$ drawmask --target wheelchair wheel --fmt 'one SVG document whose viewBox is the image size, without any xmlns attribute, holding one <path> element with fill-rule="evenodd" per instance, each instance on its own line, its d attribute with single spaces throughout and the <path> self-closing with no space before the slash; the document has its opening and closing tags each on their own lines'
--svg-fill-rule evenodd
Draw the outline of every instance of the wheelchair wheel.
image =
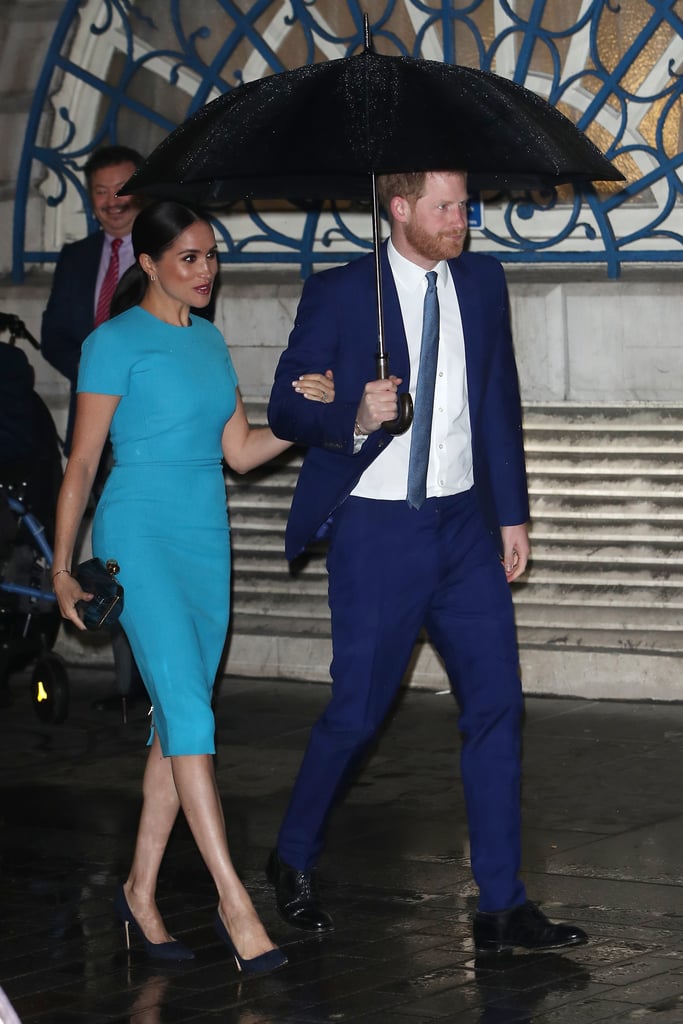
<svg viewBox="0 0 683 1024">
<path fill-rule="evenodd" d="M 35 712 L 41 721 L 54 724 L 60 724 L 65 720 L 68 714 L 69 702 L 69 690 L 66 666 L 61 658 L 53 654 L 49 654 L 40 658 L 35 665 L 32 677 L 32 694 Z"/>
</svg>

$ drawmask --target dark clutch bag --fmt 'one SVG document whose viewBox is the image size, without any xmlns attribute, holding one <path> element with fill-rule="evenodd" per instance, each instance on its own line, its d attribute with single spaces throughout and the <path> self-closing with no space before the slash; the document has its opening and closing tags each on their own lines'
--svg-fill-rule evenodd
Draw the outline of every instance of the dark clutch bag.
<svg viewBox="0 0 683 1024">
<path fill-rule="evenodd" d="M 119 565 L 115 560 L 109 559 L 106 564 L 97 558 L 93 558 L 78 565 L 74 575 L 82 589 L 94 595 L 90 601 L 81 601 L 77 603 L 77 611 L 87 629 L 94 630 L 114 626 L 118 620 L 123 608 L 123 588 L 114 578 L 119 571 Z"/>
</svg>

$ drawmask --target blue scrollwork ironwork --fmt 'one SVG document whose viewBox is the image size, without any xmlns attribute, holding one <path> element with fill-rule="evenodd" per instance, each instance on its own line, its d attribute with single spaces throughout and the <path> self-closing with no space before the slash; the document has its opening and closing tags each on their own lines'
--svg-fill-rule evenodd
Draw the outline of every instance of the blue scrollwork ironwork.
<svg viewBox="0 0 683 1024">
<path fill-rule="evenodd" d="M 177 0 L 66 0 L 40 79 L 28 121 L 17 187 L 13 254 L 14 280 L 21 281 L 26 264 L 53 262 L 64 239 L 94 227 L 80 171 L 90 151 L 104 142 L 124 142 L 145 151 L 206 102 L 246 80 L 302 64 L 352 54 L 363 46 L 363 13 L 369 10 L 375 47 L 383 52 L 421 56 L 493 70 L 539 93 L 571 117 L 626 174 L 626 187 L 485 197 L 485 218 L 472 237 L 472 246 L 512 263 L 598 263 L 615 277 L 624 263 L 683 260 L 683 225 L 681 171 L 683 24 L 676 0 L 632 0 L 628 5 L 612 0 L 524 0 L 465 0 L 458 4 L 408 0 L 203 0 L 191 5 Z M 370 246 L 369 219 L 363 211 L 340 204 L 325 210 L 246 207 L 217 221 L 223 263 L 294 266 L 305 276 L 316 265 L 352 259 Z M 48 211 L 62 208 L 63 216 L 37 252 L 25 248 L 26 204 L 38 188 Z"/>
</svg>

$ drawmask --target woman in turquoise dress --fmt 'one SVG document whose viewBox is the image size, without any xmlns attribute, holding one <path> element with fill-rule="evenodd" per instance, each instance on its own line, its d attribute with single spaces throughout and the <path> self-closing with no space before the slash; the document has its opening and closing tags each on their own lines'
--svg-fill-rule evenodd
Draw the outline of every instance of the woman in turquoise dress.
<svg viewBox="0 0 683 1024">
<path fill-rule="evenodd" d="M 78 408 L 73 443 L 58 502 L 53 581 L 62 616 L 83 629 L 76 602 L 88 598 L 70 572 L 76 539 L 104 442 L 110 432 L 116 461 L 99 503 L 93 525 L 93 553 L 104 561 L 113 558 L 119 563 L 125 603 L 121 618 L 153 705 L 150 747 L 143 783 L 143 806 L 129 878 L 118 890 L 114 906 L 128 933 L 130 925 L 139 933 L 150 956 L 163 959 L 190 959 L 193 952 L 168 934 L 155 902 L 157 876 L 170 833 L 181 807 L 217 888 L 219 900 L 214 926 L 242 971 L 255 974 L 282 966 L 287 958 L 270 941 L 231 862 L 214 770 L 214 718 L 210 700 L 229 625 L 230 544 L 222 461 L 241 474 L 271 459 L 289 446 L 266 428 L 249 428 L 228 349 L 218 329 L 189 311 L 209 304 L 218 265 L 212 226 L 196 212 L 174 202 L 153 203 L 138 215 L 131 234 L 136 261 L 122 280 L 112 303 L 113 318 L 95 330 L 84 343 L 78 386 Z M 304 398 L 321 402 L 335 399 L 331 375 L 311 374 L 292 384 Z"/>
</svg>

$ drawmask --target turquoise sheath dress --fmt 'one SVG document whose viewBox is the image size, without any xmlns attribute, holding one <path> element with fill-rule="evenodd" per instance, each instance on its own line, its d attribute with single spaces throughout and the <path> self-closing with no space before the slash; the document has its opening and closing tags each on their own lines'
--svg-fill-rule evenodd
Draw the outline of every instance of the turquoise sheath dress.
<svg viewBox="0 0 683 1024">
<path fill-rule="evenodd" d="M 121 396 L 110 427 L 115 462 L 99 503 L 93 524 L 93 553 L 104 561 L 113 557 L 120 564 L 119 580 L 124 588 L 124 608 L 120 619 L 153 704 L 153 720 L 164 756 L 214 753 L 214 719 L 211 705 L 212 689 L 226 639 L 230 590 L 230 542 L 221 446 L 223 428 L 235 409 L 237 380 L 223 336 L 211 323 L 196 316 L 187 328 L 168 325 L 137 306 L 97 328 L 84 343 L 78 381 L 78 391 Z"/>
</svg>

